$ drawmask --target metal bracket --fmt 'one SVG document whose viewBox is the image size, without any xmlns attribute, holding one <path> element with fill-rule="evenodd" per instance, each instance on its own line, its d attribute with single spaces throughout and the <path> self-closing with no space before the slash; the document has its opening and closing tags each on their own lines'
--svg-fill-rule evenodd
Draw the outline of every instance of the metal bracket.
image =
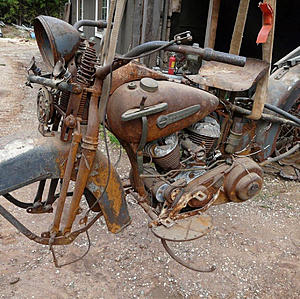
<svg viewBox="0 0 300 299">
<path fill-rule="evenodd" d="M 199 104 L 198 105 L 194 105 L 184 109 L 165 115 L 162 115 L 158 117 L 157 122 L 157 126 L 161 129 L 162 129 L 169 125 L 185 118 L 199 111 L 201 107 Z"/>
<path fill-rule="evenodd" d="M 289 70 L 290 68 L 295 66 L 300 63 L 300 56 L 297 56 L 290 59 L 285 62 L 283 67 L 281 71 L 276 75 L 274 79 L 277 80 L 281 79 Z"/>
<path fill-rule="evenodd" d="M 142 110 L 139 109 L 141 108 L 131 109 L 123 113 L 121 117 L 122 121 L 127 121 L 132 120 L 146 116 L 161 112 L 167 109 L 168 108 L 168 104 L 166 103 L 159 103 L 159 104 L 151 106 L 146 107 Z"/>
<path fill-rule="evenodd" d="M 288 72 L 290 67 L 288 66 L 284 66 L 280 72 L 274 77 L 275 80 L 279 80 Z"/>
<path fill-rule="evenodd" d="M 142 150 L 146 144 L 148 132 L 148 123 L 147 118 L 148 117 L 144 116 L 142 118 L 142 133 L 139 145 L 138 144 L 137 154 L 137 158 L 138 170 L 139 174 L 142 174 L 143 172 L 143 155 Z"/>
<path fill-rule="evenodd" d="M 181 44 L 181 42 L 186 40 L 188 41 L 192 41 L 192 38 L 191 31 L 186 31 L 175 35 L 174 38 L 174 39 L 177 44 Z"/>
</svg>

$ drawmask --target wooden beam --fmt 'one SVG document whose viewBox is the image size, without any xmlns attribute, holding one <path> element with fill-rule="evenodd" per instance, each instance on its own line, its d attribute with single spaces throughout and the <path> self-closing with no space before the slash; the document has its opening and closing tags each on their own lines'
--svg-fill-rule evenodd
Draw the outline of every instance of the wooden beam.
<svg viewBox="0 0 300 299">
<path fill-rule="evenodd" d="M 230 49 L 229 53 L 237 55 L 239 55 L 242 41 L 244 32 L 245 25 L 247 17 L 249 4 L 250 0 L 240 0 L 240 2 L 233 33 L 231 41 Z"/>
<path fill-rule="evenodd" d="M 214 48 L 216 37 L 217 26 L 219 13 L 220 5 L 221 0 L 210 0 L 208 15 L 207 22 L 205 40 L 204 47 L 213 48 Z"/>
<path fill-rule="evenodd" d="M 251 115 L 248 116 L 249 119 L 257 120 L 261 118 L 261 117 L 268 94 L 269 70 L 264 77 L 258 82 L 254 99 L 254 101 Z M 267 62 L 271 65 L 272 59 L 273 48 L 274 38 L 275 27 L 276 13 L 276 0 L 265 0 L 264 2 L 268 3 L 272 7 L 273 11 L 273 25 L 271 30 L 268 36 L 267 42 L 262 45 L 263 60 Z"/>
</svg>

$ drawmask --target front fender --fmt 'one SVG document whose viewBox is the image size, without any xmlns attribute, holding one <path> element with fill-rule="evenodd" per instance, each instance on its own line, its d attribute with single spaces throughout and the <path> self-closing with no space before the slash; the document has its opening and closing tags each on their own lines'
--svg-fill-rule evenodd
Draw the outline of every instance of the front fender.
<svg viewBox="0 0 300 299">
<path fill-rule="evenodd" d="M 59 178 L 63 172 L 64 167 L 69 148 L 69 144 L 60 142 L 59 138 L 54 137 L 48 138 L 36 135 L 24 135 L 24 133 L 17 134 L 0 138 L 0 195 L 7 193 L 43 179 Z"/>
<path fill-rule="evenodd" d="M 64 173 L 66 163 L 70 144 L 60 141 L 59 136 L 51 137 L 43 137 L 39 135 L 30 135 L 24 136 L 24 133 L 14 135 L 0 138 L 0 195 L 2 195 L 30 184 L 43 179 L 47 179 L 62 178 Z M 108 229 L 115 234 L 130 223 L 130 219 L 128 211 L 123 188 L 119 177 L 113 166 L 109 164 L 105 156 L 98 151 L 88 180 L 86 188 L 89 192 L 89 204 L 98 203 L 104 215 Z M 109 182 L 106 181 L 109 173 Z"/>
</svg>

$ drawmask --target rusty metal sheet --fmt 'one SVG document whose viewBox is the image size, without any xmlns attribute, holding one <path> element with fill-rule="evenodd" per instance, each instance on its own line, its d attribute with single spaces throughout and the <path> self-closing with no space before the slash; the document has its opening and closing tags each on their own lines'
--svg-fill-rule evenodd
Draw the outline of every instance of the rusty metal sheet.
<svg viewBox="0 0 300 299">
<path fill-rule="evenodd" d="M 140 104 L 143 98 L 146 98 L 145 107 L 149 107 L 163 102 L 168 104 L 168 108 L 165 110 L 156 114 L 147 116 L 148 124 L 148 131 L 147 142 L 169 135 L 190 125 L 202 119 L 207 115 L 216 109 L 219 102 L 217 97 L 211 94 L 195 88 L 181 84 L 165 81 L 157 81 L 158 89 L 154 92 L 147 92 L 141 87 L 139 81 L 134 81 L 136 87 L 132 89 L 125 83 L 117 89 L 110 98 L 108 103 L 107 110 L 108 123 L 112 132 L 121 139 L 125 141 L 138 144 L 140 141 L 142 133 L 142 126 L 140 118 L 129 121 L 122 121 L 122 116 L 126 111 L 140 107 Z M 173 123 L 161 129 L 157 125 L 157 117 L 181 110 L 194 105 L 200 105 L 200 109 L 195 113 Z"/>
<path fill-rule="evenodd" d="M 201 67 L 198 75 L 192 75 L 188 76 L 189 79 L 198 84 L 216 88 L 229 91 L 242 91 L 247 90 L 263 76 L 267 72 L 269 64 L 265 62 L 257 59 L 248 58 L 244 67 L 240 67 L 232 65 L 216 62 L 209 62 L 205 63 L 203 67 Z"/>
<path fill-rule="evenodd" d="M 120 86 L 125 83 L 126 83 L 148 77 L 159 80 L 168 80 L 168 77 L 167 77 L 161 73 L 152 70 L 139 63 L 136 61 L 131 61 L 131 62 L 124 66 L 116 70 L 112 73 L 112 86 L 110 91 L 110 95 L 111 94 Z"/>
<path fill-rule="evenodd" d="M 87 182 L 87 188 L 94 195 L 95 199 L 99 201 L 100 208 L 103 213 L 109 231 L 116 233 L 120 231 L 125 227 L 130 224 L 131 220 L 129 215 L 123 187 L 120 179 L 118 174 L 112 165 L 109 166 L 107 159 L 101 152 L 97 151 L 93 166 Z M 107 184 L 106 190 L 104 189 Z M 108 173 L 109 175 L 109 181 L 108 178 Z"/>
<path fill-rule="evenodd" d="M 60 141 L 58 137 L 47 138 L 36 135 L 38 132 L 28 135 L 24 132 L 20 132 L 19 134 L 0 138 L 0 195 L 7 193 L 42 179 L 49 178 L 57 178 L 61 177 L 64 171 L 65 163 L 68 153 L 69 145 Z"/>
<path fill-rule="evenodd" d="M 201 237 L 210 231 L 212 227 L 212 220 L 211 216 L 207 215 L 197 215 L 192 217 L 184 219 L 177 220 L 172 226 L 168 227 L 163 225 L 157 226 L 152 226 L 152 231 L 154 235 L 160 238 L 170 241 L 175 241 L 179 242 L 195 240 Z"/>
<path fill-rule="evenodd" d="M 297 66 L 291 67 L 287 73 L 279 79 L 276 79 L 276 77 L 281 70 L 280 68 L 270 76 L 269 82 L 267 103 L 271 104 L 284 110 L 289 111 L 294 104 L 300 97 L 300 63 Z M 275 139 L 276 141 L 278 137 L 280 130 L 280 124 L 274 122 L 271 127 L 269 122 L 260 120 L 257 124 L 256 135 L 257 136 L 255 141 L 258 148 L 263 150 L 255 156 L 261 162 L 268 158 L 275 151 L 276 145 Z M 276 112 L 268 111 L 269 114 L 276 115 Z"/>
</svg>

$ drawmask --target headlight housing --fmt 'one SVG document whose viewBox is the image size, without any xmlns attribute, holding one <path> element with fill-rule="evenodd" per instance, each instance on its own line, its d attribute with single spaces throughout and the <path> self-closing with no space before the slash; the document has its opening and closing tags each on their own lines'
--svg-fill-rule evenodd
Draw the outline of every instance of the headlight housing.
<svg viewBox="0 0 300 299">
<path fill-rule="evenodd" d="M 74 56 L 79 46 L 80 42 L 80 35 L 78 31 L 71 25 L 59 19 L 52 17 L 42 15 L 35 18 L 34 23 L 34 30 L 38 46 L 41 54 L 45 63 L 52 69 L 56 63 L 60 58 L 64 58 L 66 64 Z"/>
</svg>

